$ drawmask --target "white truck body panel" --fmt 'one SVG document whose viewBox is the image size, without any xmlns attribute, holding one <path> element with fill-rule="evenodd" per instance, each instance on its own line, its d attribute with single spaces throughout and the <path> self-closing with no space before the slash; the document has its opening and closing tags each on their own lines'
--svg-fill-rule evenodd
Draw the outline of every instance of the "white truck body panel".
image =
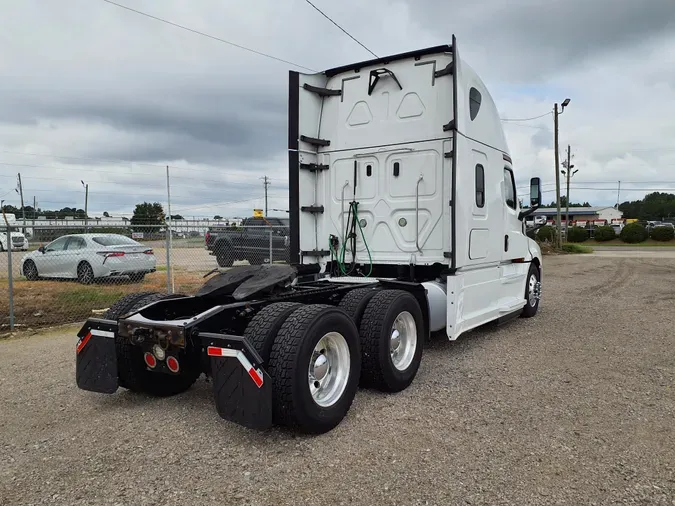
<svg viewBox="0 0 675 506">
<path fill-rule="evenodd" d="M 426 268 L 429 274 L 437 267 L 438 277 L 424 280 L 444 283 L 447 288 L 447 334 L 452 340 L 464 331 L 521 309 L 525 304 L 525 280 L 531 262 L 541 263 L 538 246 L 525 235 L 511 162 L 498 111 L 485 85 L 471 68 L 460 59 L 453 36 L 453 44 L 375 60 L 314 74 L 291 72 L 289 94 L 289 162 L 291 230 L 291 261 L 307 264 L 318 263 L 323 271 L 333 262 L 328 237 L 335 236 L 344 244 L 351 201 L 357 202 L 358 217 L 363 229 L 357 233 L 356 261 L 362 265 Z M 433 301 L 443 300 L 436 292 Z"/>
</svg>

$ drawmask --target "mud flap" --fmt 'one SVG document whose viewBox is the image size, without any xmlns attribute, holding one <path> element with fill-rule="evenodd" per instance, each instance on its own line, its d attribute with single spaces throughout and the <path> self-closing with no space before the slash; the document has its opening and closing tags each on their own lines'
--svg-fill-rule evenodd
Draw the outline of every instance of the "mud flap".
<svg viewBox="0 0 675 506">
<path fill-rule="evenodd" d="M 115 321 L 91 318 L 87 321 L 78 333 L 78 341 L 76 347 L 76 382 L 78 387 L 84 390 L 110 394 L 115 392 L 118 387 L 117 361 L 115 343 L 115 335 L 117 328 L 117 322 Z"/>
<path fill-rule="evenodd" d="M 213 387 L 214 398 L 218 414 L 224 419 L 254 429 L 266 429 L 272 426 L 272 386 L 271 378 L 261 366 L 262 360 L 250 344 L 243 337 L 218 334 L 199 334 L 209 356 Z"/>
</svg>

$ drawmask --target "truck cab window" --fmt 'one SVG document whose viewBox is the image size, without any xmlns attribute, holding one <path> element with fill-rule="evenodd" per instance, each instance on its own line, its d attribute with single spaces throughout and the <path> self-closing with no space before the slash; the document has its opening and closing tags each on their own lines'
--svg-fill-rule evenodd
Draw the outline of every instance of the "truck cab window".
<svg viewBox="0 0 675 506">
<path fill-rule="evenodd" d="M 484 168 L 481 164 L 477 164 L 475 168 L 475 198 L 476 206 L 483 209 L 485 202 L 485 189 Z"/>
<path fill-rule="evenodd" d="M 513 209 L 516 209 L 516 198 L 515 183 L 513 173 L 510 169 L 506 168 L 504 170 L 504 181 L 505 201 L 508 206 Z"/>
<path fill-rule="evenodd" d="M 480 92 L 475 88 L 471 87 L 469 94 L 470 116 L 471 122 L 475 119 L 479 111 L 481 104 L 482 97 Z"/>
</svg>

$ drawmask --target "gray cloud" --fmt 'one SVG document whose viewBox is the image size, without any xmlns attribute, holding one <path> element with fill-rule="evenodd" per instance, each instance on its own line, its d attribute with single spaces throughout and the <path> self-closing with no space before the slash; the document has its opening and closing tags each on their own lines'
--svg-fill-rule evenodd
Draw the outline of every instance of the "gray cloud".
<svg viewBox="0 0 675 506">
<path fill-rule="evenodd" d="M 290 67 L 92 0 L 51 3 L 28 0 L 9 4 L 0 19 L 4 48 L 0 71 L 0 151 L 57 154 L 108 161 L 38 158 L 33 168 L 16 166 L 25 174 L 28 188 L 54 202 L 80 199 L 77 172 L 83 170 L 92 181 L 92 210 L 130 210 L 144 195 L 161 200 L 165 192 L 163 175 L 140 175 L 158 168 L 129 169 L 129 162 L 184 166 L 194 171 L 176 169 L 176 206 L 208 215 L 222 203 L 262 194 L 261 174 L 274 176 L 275 206 L 284 207 L 287 75 Z M 583 178 L 595 180 L 635 178 L 634 166 L 651 178 L 675 164 L 662 150 L 671 144 L 675 98 L 672 55 L 669 65 L 664 56 L 675 54 L 675 8 L 672 1 L 582 0 L 555 1 L 451 0 L 347 0 L 319 5 L 381 56 L 450 41 L 453 31 L 458 37 L 461 54 L 484 77 L 501 111 L 510 117 L 539 116 L 565 95 L 574 99 L 561 124 L 561 144 L 571 143 L 578 151 Z M 204 0 L 195 6 L 176 0 L 126 0 L 130 6 L 320 70 L 370 57 L 367 53 L 300 0 L 285 2 L 259 0 L 255 9 L 234 0 Z M 551 180 L 552 133 L 535 127 L 551 128 L 549 118 L 505 128 L 521 182 L 540 173 Z M 0 163 L 30 164 L 30 158 L 0 153 Z M 234 212 L 244 212 L 251 204 L 227 206 Z M 14 176 L 0 179 L 2 194 Z M 62 173 L 48 167 L 58 166 L 68 169 Z"/>
</svg>

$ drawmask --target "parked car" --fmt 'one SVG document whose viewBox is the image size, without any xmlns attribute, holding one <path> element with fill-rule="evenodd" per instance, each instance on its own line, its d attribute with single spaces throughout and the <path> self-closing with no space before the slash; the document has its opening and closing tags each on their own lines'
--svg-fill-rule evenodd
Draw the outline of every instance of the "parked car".
<svg viewBox="0 0 675 506">
<path fill-rule="evenodd" d="M 272 261 L 289 261 L 290 247 L 289 218 L 267 218 L 253 217 L 244 219 L 240 227 L 211 227 L 205 235 L 205 245 L 211 255 L 215 255 L 219 267 L 231 267 L 236 260 L 247 260 L 252 266 L 270 262 L 270 232 L 272 239 Z"/>
<path fill-rule="evenodd" d="M 75 234 L 61 237 L 24 256 L 21 262 L 21 271 L 28 280 L 36 280 L 42 278 L 77 279 L 80 283 L 89 284 L 97 279 L 123 276 L 127 276 L 134 282 L 141 282 L 145 275 L 156 270 L 156 260 L 152 249 L 128 237 L 117 234 Z"/>
<path fill-rule="evenodd" d="M 29 246 L 28 240 L 24 234 L 20 232 L 15 232 L 11 232 L 11 249 L 14 251 L 27 251 Z M 8 246 L 7 233 L 5 232 L 0 232 L 0 252 L 8 251 L 10 248 L 9 244 Z"/>
</svg>

